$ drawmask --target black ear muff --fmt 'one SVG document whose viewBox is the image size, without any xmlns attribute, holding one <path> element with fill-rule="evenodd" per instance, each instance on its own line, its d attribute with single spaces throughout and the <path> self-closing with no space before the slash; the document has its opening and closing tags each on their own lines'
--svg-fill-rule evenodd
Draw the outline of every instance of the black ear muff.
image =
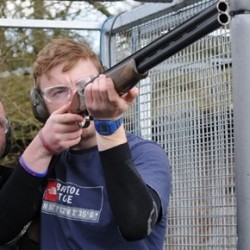
<svg viewBox="0 0 250 250">
<path fill-rule="evenodd" d="M 3 158 L 11 151 L 13 142 L 12 133 L 12 129 L 10 125 L 9 126 L 7 133 L 5 135 L 5 143 L 3 151 L 0 157 L 1 159 Z"/>
<path fill-rule="evenodd" d="M 45 123 L 49 116 L 49 114 L 46 106 L 42 97 L 40 93 L 37 89 L 33 88 L 32 88 L 30 92 L 30 97 L 32 108 L 33 113 L 36 119 L 41 122 L 44 123 Z"/>
</svg>

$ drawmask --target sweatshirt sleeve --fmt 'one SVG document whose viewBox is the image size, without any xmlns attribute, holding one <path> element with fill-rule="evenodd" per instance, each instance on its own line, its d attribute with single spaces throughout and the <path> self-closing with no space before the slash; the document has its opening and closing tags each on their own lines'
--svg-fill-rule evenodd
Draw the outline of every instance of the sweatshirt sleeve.
<svg viewBox="0 0 250 250">
<path fill-rule="evenodd" d="M 17 167 L 10 176 L 9 178 L 0 191 L 0 245 L 3 245 L 17 237 L 22 230 L 32 219 L 40 207 L 43 192 L 43 188 L 46 178 L 39 178 L 31 175 L 24 170 L 18 162 Z"/>
<path fill-rule="evenodd" d="M 133 162 L 128 144 L 126 143 L 105 151 L 100 152 L 100 155 L 103 166 L 105 179 L 112 211 L 116 220 L 120 231 L 125 240 L 131 241 L 143 239 L 145 237 L 150 233 L 155 223 L 157 222 L 160 210 L 160 204 L 158 195 L 149 188 L 137 172 Z"/>
</svg>

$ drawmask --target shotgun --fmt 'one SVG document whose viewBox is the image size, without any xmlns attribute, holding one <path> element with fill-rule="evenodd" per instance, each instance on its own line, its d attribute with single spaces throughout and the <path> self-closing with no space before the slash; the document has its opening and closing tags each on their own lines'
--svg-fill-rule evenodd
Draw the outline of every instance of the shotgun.
<svg viewBox="0 0 250 250">
<path fill-rule="evenodd" d="M 117 92 L 121 95 L 129 91 L 133 87 L 142 79 L 146 78 L 149 70 L 165 60 L 201 38 L 222 26 L 226 25 L 230 22 L 229 7 L 228 3 L 224 0 L 219 0 L 218 2 L 212 5 L 177 27 L 166 33 L 146 46 L 105 71 L 102 73 L 113 80 Z M 91 118 L 89 116 L 84 101 L 84 88 L 96 78 L 90 79 L 90 81 L 78 83 L 78 91 L 73 95 L 70 107 L 70 112 L 80 114 L 86 117 L 86 121 L 81 127 L 87 127 Z"/>
</svg>

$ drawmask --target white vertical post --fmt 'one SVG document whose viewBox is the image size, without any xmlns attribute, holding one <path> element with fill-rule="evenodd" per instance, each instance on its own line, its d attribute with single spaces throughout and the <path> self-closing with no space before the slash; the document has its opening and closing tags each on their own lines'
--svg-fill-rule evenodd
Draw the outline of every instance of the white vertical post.
<svg viewBox="0 0 250 250">
<path fill-rule="evenodd" d="M 231 0 L 231 5 L 234 15 L 231 22 L 232 48 L 233 82 L 234 121 L 235 153 L 236 184 L 237 204 L 237 221 L 238 243 L 237 249 L 242 250 L 249 250 L 250 244 L 250 238 L 249 234 L 250 230 L 250 216 L 247 215 L 250 213 L 250 16 L 249 12 L 250 8 L 250 0 Z"/>
</svg>

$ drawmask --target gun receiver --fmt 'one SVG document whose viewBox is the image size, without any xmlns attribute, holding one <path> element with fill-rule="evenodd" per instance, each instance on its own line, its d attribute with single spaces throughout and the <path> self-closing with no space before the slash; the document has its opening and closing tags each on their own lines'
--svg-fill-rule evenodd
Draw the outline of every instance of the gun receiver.
<svg viewBox="0 0 250 250">
<path fill-rule="evenodd" d="M 129 91 L 133 87 L 142 79 L 146 78 L 149 70 L 194 42 L 222 26 L 228 24 L 230 21 L 229 8 L 228 2 L 221 0 L 219 2 L 211 6 L 174 29 L 166 33 L 162 36 L 110 68 L 102 73 L 113 79 L 117 92 L 121 95 Z M 90 80 L 92 81 L 79 83 L 79 89 L 73 97 L 70 110 L 71 112 L 86 115 L 87 111 L 84 101 L 84 87 L 95 79 Z"/>
</svg>

